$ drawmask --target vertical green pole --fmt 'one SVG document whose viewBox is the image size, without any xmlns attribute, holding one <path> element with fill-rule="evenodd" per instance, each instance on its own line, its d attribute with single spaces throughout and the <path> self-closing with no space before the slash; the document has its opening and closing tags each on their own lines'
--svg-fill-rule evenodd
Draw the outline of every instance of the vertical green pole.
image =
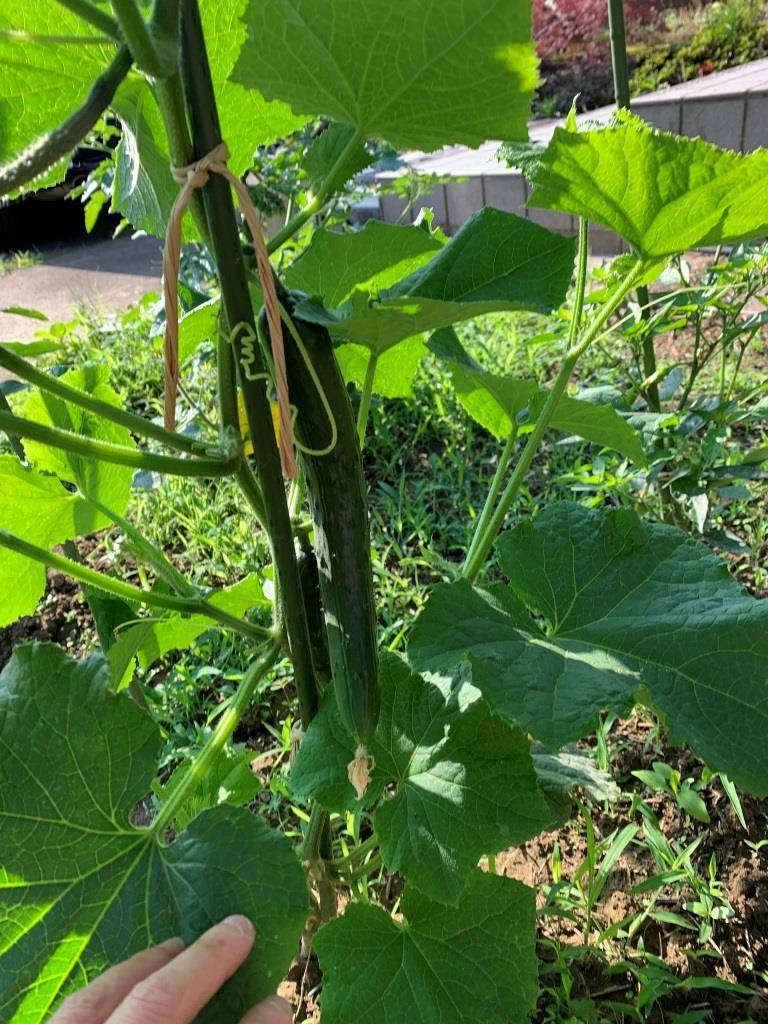
<svg viewBox="0 0 768 1024">
<path fill-rule="evenodd" d="M 630 110 L 630 96 L 623 0 L 607 0 L 608 4 L 609 28 L 615 101 L 618 109 Z M 649 332 L 642 340 L 642 358 L 644 379 L 655 377 L 657 369 L 653 336 Z M 655 380 L 646 387 L 645 398 L 652 411 L 660 411 L 658 386 Z M 643 319 L 648 319 L 648 289 L 643 286 L 637 289 L 637 298 L 642 310 Z"/>
</svg>

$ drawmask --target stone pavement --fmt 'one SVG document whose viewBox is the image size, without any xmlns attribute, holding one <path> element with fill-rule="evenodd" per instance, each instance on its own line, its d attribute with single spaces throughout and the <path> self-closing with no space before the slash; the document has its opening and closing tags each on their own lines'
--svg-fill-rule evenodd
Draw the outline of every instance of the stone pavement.
<svg viewBox="0 0 768 1024">
<path fill-rule="evenodd" d="M 102 311 L 117 311 L 127 308 L 149 291 L 159 291 L 161 275 L 161 241 L 155 238 L 143 237 L 133 240 L 127 235 L 115 239 L 70 243 L 40 249 L 44 261 L 38 265 L 14 270 L 0 277 L 0 309 L 15 305 L 44 312 L 52 323 L 71 319 L 77 308 L 83 306 Z M 42 321 L 12 314 L 0 313 L 0 341 L 29 341 L 44 325 Z"/>
</svg>

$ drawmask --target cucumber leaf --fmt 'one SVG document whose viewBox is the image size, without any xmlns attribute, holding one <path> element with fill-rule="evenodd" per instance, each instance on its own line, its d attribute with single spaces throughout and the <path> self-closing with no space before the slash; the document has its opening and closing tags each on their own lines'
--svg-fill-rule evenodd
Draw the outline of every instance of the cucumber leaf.
<svg viewBox="0 0 768 1024">
<path fill-rule="evenodd" d="M 357 290 L 369 298 L 374 298 L 421 267 L 443 248 L 442 239 L 420 227 L 393 225 L 370 219 L 360 231 L 342 233 L 321 228 L 313 234 L 311 243 L 285 272 L 284 279 L 288 287 L 302 291 L 319 299 L 328 310 L 340 306 Z"/>
<path fill-rule="evenodd" d="M 230 74 L 249 33 L 243 19 L 247 0 L 230 0 L 226 4 L 215 0 L 201 0 L 200 9 L 223 137 L 230 151 L 229 167 L 235 175 L 241 175 L 253 165 L 254 153 L 259 146 L 269 144 L 292 133 L 302 127 L 307 118 L 293 113 L 286 104 L 278 101 L 267 101 L 260 92 L 231 81 Z"/>
<path fill-rule="evenodd" d="M 376 298 L 361 289 L 352 291 L 349 299 L 337 309 L 329 309 L 312 299 L 299 303 L 295 311 L 302 319 L 325 325 L 338 341 L 355 343 L 379 358 L 404 339 L 494 311 L 526 309 L 547 312 L 560 305 L 565 297 L 573 269 L 574 240 L 553 233 L 535 223 L 487 206 L 473 215 L 447 244 L 440 248 L 430 260 L 392 286 L 381 290 Z M 400 383 L 407 390 L 411 381 L 405 380 Z"/>
<path fill-rule="evenodd" d="M 385 863 L 425 894 L 442 902 L 457 903 L 481 855 L 496 852 L 535 835 L 551 821 L 548 806 L 539 792 L 528 740 L 520 730 L 493 716 L 476 688 L 465 678 L 455 681 L 438 675 L 424 678 L 410 671 L 406 663 L 396 655 L 384 654 L 380 665 L 381 718 L 368 752 L 376 759 L 372 783 L 366 796 L 367 803 L 377 799 L 387 787 L 394 786 L 394 794 L 375 810 L 374 824 Z M 291 790 L 297 799 L 315 798 L 331 810 L 359 807 L 347 777 L 347 766 L 354 756 L 355 742 L 341 724 L 334 700 L 327 698 L 303 739 L 291 777 Z"/>
<path fill-rule="evenodd" d="M 547 391 L 534 381 L 511 378 L 485 371 L 466 352 L 452 328 L 445 328 L 433 335 L 427 345 L 450 370 L 453 385 L 458 400 L 473 419 L 499 439 L 508 438 L 520 413 L 527 410 L 529 422 L 534 423 L 547 396 Z M 609 405 L 594 403 L 562 395 L 550 424 L 554 429 L 578 436 L 605 447 L 612 448 L 641 466 L 647 462 L 639 436 L 626 420 Z"/>
<path fill-rule="evenodd" d="M 120 87 L 111 105 L 121 122 L 123 133 L 117 152 L 113 205 L 134 227 L 162 237 L 165 233 L 168 215 L 180 187 L 171 174 L 171 159 L 161 116 L 150 84 L 142 78 L 129 77 Z M 200 10 L 223 137 L 230 151 L 228 166 L 236 175 L 242 175 L 252 164 L 257 146 L 271 143 L 301 127 L 306 118 L 295 116 L 284 103 L 266 101 L 257 90 L 247 90 L 228 78 L 246 35 L 246 29 L 241 20 L 246 0 L 223 4 L 215 0 L 201 0 Z M 185 238 L 195 238 L 196 233 L 191 215 L 184 219 Z"/>
<path fill-rule="evenodd" d="M 249 33 L 232 74 L 233 80 L 260 91 L 266 98 L 286 101 L 294 111 L 324 116 L 352 125 L 362 137 L 381 136 L 397 147 L 430 150 L 449 144 L 480 145 L 488 139 L 526 139 L 532 92 L 537 83 L 536 62 L 531 36 L 530 3 L 482 0 L 468 7 L 462 0 L 395 0 L 383 9 L 380 0 L 249 0 L 245 18 Z"/>
<path fill-rule="evenodd" d="M 0 456 L 0 528 L 45 548 L 49 548 L 94 528 L 93 512 L 79 496 L 65 489 L 59 480 L 24 467 L 13 455 Z M 44 566 L 4 548 L 0 548 L 0 626 L 13 622 L 21 616 L 32 614 L 45 589 L 46 575 Z"/>
<path fill-rule="evenodd" d="M 0 165 L 9 162 L 36 140 L 68 118 L 85 99 L 95 79 L 104 71 L 116 51 L 112 43 L 77 42 L 77 37 L 93 37 L 93 30 L 80 19 L 60 5 L 45 3 L 15 4 L 5 3 L 0 11 L 0 67 L 3 83 L 0 107 Z M 63 159 L 28 187 L 36 188 L 52 185 L 64 179 L 68 161 Z M 71 37 L 73 41 L 64 43 L 56 39 L 62 36 Z M 26 34 L 49 38 L 30 39 Z"/>
<path fill-rule="evenodd" d="M 120 641 L 126 649 L 130 648 L 143 669 L 147 669 L 171 650 L 185 649 L 207 630 L 218 627 L 215 622 L 203 614 L 184 615 L 172 614 L 166 617 L 153 620 L 141 620 L 135 625 L 121 632 Z M 235 584 L 215 593 L 208 598 L 210 604 L 235 616 L 242 616 L 249 609 L 257 606 L 268 607 L 270 602 L 265 598 L 258 576 L 254 572 Z"/>
<path fill-rule="evenodd" d="M 713 769 L 723 771 L 741 787 L 760 796 L 768 793 L 768 766 L 764 754 L 768 714 L 768 602 L 753 599 L 730 577 L 725 563 L 680 530 L 665 525 L 645 524 L 630 510 L 591 510 L 563 501 L 504 535 L 497 545 L 509 585 L 493 585 L 483 592 L 464 581 L 436 587 L 414 629 L 408 655 L 416 669 L 458 673 L 464 659 L 470 659 L 473 680 L 493 709 L 554 750 L 595 727 L 600 709 L 626 710 L 639 698 L 649 701 L 664 714 L 674 741 L 688 743 Z"/>
<path fill-rule="evenodd" d="M 183 363 L 205 340 L 215 341 L 218 336 L 220 317 L 221 302 L 220 297 L 216 296 L 194 308 L 182 316 L 179 322 L 179 362 Z"/>
<path fill-rule="evenodd" d="M 407 888 L 400 903 L 405 921 L 397 922 L 381 908 L 360 902 L 348 905 L 343 915 L 327 923 L 316 935 L 315 946 L 323 974 L 322 1013 L 326 1024 L 438 1024 L 526 1024 L 535 1006 L 538 993 L 538 973 L 535 952 L 535 902 L 533 890 L 515 880 L 476 872 L 457 907 L 444 907 Z"/>
<path fill-rule="evenodd" d="M 377 356 L 372 388 L 372 393 L 386 398 L 409 398 L 412 394 L 413 380 L 427 350 L 423 335 L 417 335 L 398 343 Z M 342 344 L 336 348 L 335 354 L 346 383 L 352 382 L 362 389 L 372 354 L 365 346 L 350 342 Z"/>
<path fill-rule="evenodd" d="M 98 655 L 77 663 L 54 645 L 32 644 L 18 648 L 0 677 L 0 915 L 0 1018 L 40 1024 L 62 998 L 100 974 L 105 968 L 154 943 L 179 934 L 188 942 L 229 913 L 245 913 L 255 924 L 258 940 L 244 965 L 196 1020 L 205 1024 L 238 1019 L 252 1003 L 273 992 L 294 954 L 309 907 L 304 875 L 288 841 L 245 809 L 221 805 L 203 813 L 169 846 L 152 830 L 131 825 L 131 812 L 149 790 L 161 745 L 160 729 L 127 696 L 109 694 L 107 663 Z"/>
<path fill-rule="evenodd" d="M 303 170 L 311 190 L 316 193 L 327 179 L 347 148 L 351 147 L 345 158 L 343 175 L 338 176 L 339 186 L 343 184 L 370 164 L 372 160 L 363 142 L 351 143 L 356 133 L 352 125 L 337 122 L 332 124 L 318 136 L 307 151 L 303 161 Z"/>
<path fill-rule="evenodd" d="M 120 212 L 135 229 L 159 236 L 164 235 L 170 211 L 180 188 L 169 171 L 170 161 L 161 114 L 151 88 L 144 78 L 128 77 L 119 88 L 110 106 L 121 122 L 122 132 L 115 156 L 115 173 L 111 210 Z M 190 218 L 183 223 L 187 233 L 192 222 Z"/>
<path fill-rule="evenodd" d="M 63 481 L 76 485 L 83 495 L 93 498 L 121 515 L 127 507 L 134 470 L 130 467 L 116 465 L 55 449 L 42 443 L 25 439 L 24 446 L 30 462 L 39 470 L 53 473 Z M 135 447 L 129 430 L 54 396 L 38 391 L 27 391 L 15 407 L 15 411 L 22 417 L 99 440 L 129 447 Z M 104 366 L 87 365 L 69 371 L 62 376 L 62 381 L 113 405 L 120 405 L 120 399 L 108 382 L 108 371 Z M 81 534 L 112 524 L 110 520 L 94 509 L 87 524 L 81 521 Z"/>
<path fill-rule="evenodd" d="M 760 150 L 744 156 L 717 147 L 698 138 L 690 139 L 655 130 L 636 116 L 621 111 L 614 126 L 599 130 L 575 133 L 558 127 L 534 172 L 535 188 L 529 200 L 530 206 L 566 211 L 599 223 L 621 235 L 647 260 L 668 256 L 694 247 L 739 242 L 768 233 L 768 151 Z"/>
</svg>

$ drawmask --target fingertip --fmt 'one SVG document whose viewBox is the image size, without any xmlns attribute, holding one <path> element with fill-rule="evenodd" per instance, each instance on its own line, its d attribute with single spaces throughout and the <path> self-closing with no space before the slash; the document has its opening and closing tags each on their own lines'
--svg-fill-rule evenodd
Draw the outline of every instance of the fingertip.
<svg viewBox="0 0 768 1024">
<path fill-rule="evenodd" d="M 243 938 L 249 938 L 252 942 L 255 937 L 255 928 L 251 921 L 243 915 L 231 915 L 221 920 L 220 925 L 230 928 Z"/>
</svg>

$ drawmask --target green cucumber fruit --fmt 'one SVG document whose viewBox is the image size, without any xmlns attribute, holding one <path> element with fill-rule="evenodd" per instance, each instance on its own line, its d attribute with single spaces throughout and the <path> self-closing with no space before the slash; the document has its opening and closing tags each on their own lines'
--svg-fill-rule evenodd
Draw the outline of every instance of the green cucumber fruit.
<svg viewBox="0 0 768 1024">
<path fill-rule="evenodd" d="M 316 677 L 322 688 L 330 684 L 332 677 L 326 630 L 322 607 L 320 587 L 320 578 L 315 551 L 302 549 L 297 556 L 300 583 L 305 610 Z"/>
<path fill-rule="evenodd" d="M 377 629 L 371 563 L 367 497 L 354 415 L 329 334 L 325 328 L 293 317 L 294 306 L 306 296 L 282 292 L 281 300 L 294 323 L 334 417 L 337 433 L 336 443 L 328 454 L 316 455 L 300 452 L 314 527 L 314 543 L 335 697 L 342 721 L 358 744 L 357 759 L 366 758 L 366 744 L 376 728 L 379 712 Z M 326 448 L 332 437 L 332 427 L 312 376 L 289 328 L 284 329 L 284 341 L 290 400 L 297 407 L 296 436 L 304 447 L 317 450 Z M 263 319 L 259 327 L 266 333 L 266 324 Z"/>
</svg>

